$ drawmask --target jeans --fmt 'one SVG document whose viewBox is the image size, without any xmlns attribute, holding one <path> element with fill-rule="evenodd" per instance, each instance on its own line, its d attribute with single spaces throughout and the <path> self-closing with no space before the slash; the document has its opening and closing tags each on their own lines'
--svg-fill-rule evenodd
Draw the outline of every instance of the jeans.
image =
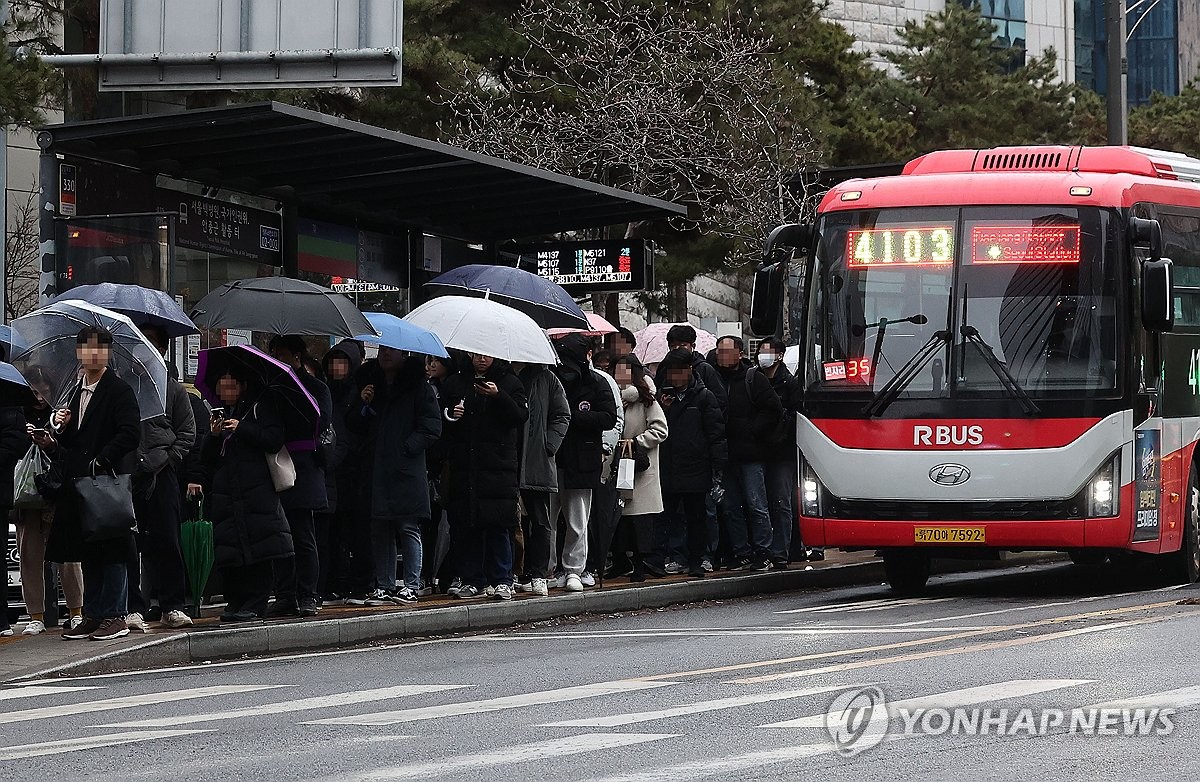
<svg viewBox="0 0 1200 782">
<path fill-rule="evenodd" d="M 397 538 L 400 538 L 400 549 L 403 559 L 404 586 L 416 591 L 422 587 L 421 577 L 423 562 L 423 550 L 420 519 L 405 516 L 405 518 L 373 518 L 371 522 L 374 557 L 374 587 L 390 592 L 396 590 L 397 562 Z"/>
<path fill-rule="evenodd" d="M 318 555 L 314 512 L 310 510 L 284 509 L 293 539 L 294 555 L 274 561 L 276 597 L 278 601 L 292 603 L 318 600 L 317 585 L 320 567 Z"/>
<path fill-rule="evenodd" d="M 100 563 L 84 561 L 81 563 L 84 583 L 84 614 L 88 619 L 103 620 L 126 615 L 128 595 L 127 566 L 125 562 L 113 563 Z"/>
<path fill-rule="evenodd" d="M 785 563 L 789 561 L 794 526 L 797 522 L 794 512 L 795 499 L 797 490 L 797 465 L 792 460 L 766 463 L 766 485 L 772 534 L 771 559 L 775 562 Z"/>
<path fill-rule="evenodd" d="M 587 565 L 588 547 L 588 523 L 591 511 L 593 493 L 592 489 L 568 489 L 551 496 L 550 517 L 554 525 L 560 507 L 566 520 L 561 563 L 561 569 L 564 573 L 582 575 Z"/>
<path fill-rule="evenodd" d="M 681 530 L 686 531 L 687 565 L 691 572 L 699 572 L 701 560 L 708 555 L 709 542 L 705 494 L 697 493 L 676 494 L 664 493 L 663 527 L 672 528 L 668 535 L 678 535 Z"/>
<path fill-rule="evenodd" d="M 522 583 L 528 583 L 535 578 L 546 578 L 549 572 L 552 544 L 552 536 L 550 510 L 551 493 L 527 490 L 521 490 L 522 500 L 528 515 L 523 523 L 524 531 L 524 563 Z"/>
<path fill-rule="evenodd" d="M 464 583 L 482 590 L 487 586 L 512 585 L 512 531 L 504 527 L 482 526 L 475 526 L 464 531 L 462 543 L 464 550 L 462 576 Z"/>
<path fill-rule="evenodd" d="M 770 516 L 765 463 L 740 463 L 729 465 L 725 483 L 727 493 L 721 505 L 738 509 L 727 516 L 726 532 L 735 560 L 751 560 L 757 562 L 771 559 L 772 537 L 772 520 Z"/>
</svg>

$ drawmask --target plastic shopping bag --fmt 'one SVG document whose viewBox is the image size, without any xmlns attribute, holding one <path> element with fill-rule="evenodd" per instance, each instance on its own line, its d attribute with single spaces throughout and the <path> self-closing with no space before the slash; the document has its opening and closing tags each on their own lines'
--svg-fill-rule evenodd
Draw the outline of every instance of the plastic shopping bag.
<svg viewBox="0 0 1200 782">
<path fill-rule="evenodd" d="M 28 451 L 18 462 L 14 470 L 14 487 L 13 508 L 18 509 L 38 509 L 46 507 L 46 501 L 39 491 L 36 482 L 36 477 L 49 471 L 50 463 L 49 457 L 36 445 L 31 445 Z"/>
</svg>

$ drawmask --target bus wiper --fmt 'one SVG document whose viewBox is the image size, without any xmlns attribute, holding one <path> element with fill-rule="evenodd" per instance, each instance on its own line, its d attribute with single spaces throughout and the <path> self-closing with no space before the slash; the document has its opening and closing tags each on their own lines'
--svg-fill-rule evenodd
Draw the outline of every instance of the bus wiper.
<svg viewBox="0 0 1200 782">
<path fill-rule="evenodd" d="M 875 395 L 862 412 L 868 416 L 881 415 L 886 409 L 918 375 L 934 356 L 942 349 L 944 344 L 952 342 L 952 332 L 944 330 L 935 332 L 932 336 Z"/>
<path fill-rule="evenodd" d="M 1019 401 L 1027 415 L 1033 415 L 1040 412 L 1039 408 L 1022 387 L 1003 362 L 995 355 L 994 350 L 988 343 L 984 341 L 975 327 L 967 325 L 960 326 L 960 332 L 965 341 L 974 345 L 987 364 L 994 372 L 1007 392 Z"/>
</svg>

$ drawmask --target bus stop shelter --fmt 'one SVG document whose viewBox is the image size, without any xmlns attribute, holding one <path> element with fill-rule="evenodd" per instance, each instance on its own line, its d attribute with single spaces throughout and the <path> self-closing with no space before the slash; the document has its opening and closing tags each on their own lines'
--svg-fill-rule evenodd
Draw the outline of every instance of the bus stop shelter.
<svg viewBox="0 0 1200 782">
<path fill-rule="evenodd" d="M 40 231 L 43 244 L 41 289 L 44 296 L 103 278 L 170 290 L 188 305 L 227 279 L 276 273 L 309 277 L 358 294 L 416 290 L 427 277 L 466 262 L 498 262 L 497 246 L 503 242 L 686 214 L 682 206 L 376 127 L 278 103 L 255 103 L 174 113 L 61 124 L 40 130 L 42 200 Z"/>
</svg>

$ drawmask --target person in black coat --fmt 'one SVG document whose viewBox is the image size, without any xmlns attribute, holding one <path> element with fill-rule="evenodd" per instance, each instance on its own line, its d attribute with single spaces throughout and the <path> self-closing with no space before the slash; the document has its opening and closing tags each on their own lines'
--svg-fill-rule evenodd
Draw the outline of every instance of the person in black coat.
<svg viewBox="0 0 1200 782">
<path fill-rule="evenodd" d="M 742 570 L 765 571 L 771 568 L 772 529 L 766 474 L 767 446 L 779 437 L 782 429 L 783 409 L 779 396 L 775 393 L 767 376 L 743 357 L 744 345 L 739 337 L 723 336 L 717 342 L 715 362 L 717 371 L 727 392 L 727 400 L 724 406 L 729 465 L 723 476 L 726 491 L 722 504 L 734 510 L 724 514 L 726 539 L 738 566 Z"/>
<path fill-rule="evenodd" d="M 426 379 L 424 364 L 420 356 L 407 356 L 401 351 L 381 345 L 377 360 L 365 363 L 359 373 L 360 401 L 345 416 L 348 427 L 362 438 L 363 476 L 368 490 L 373 554 L 373 589 L 366 604 L 414 604 L 422 587 L 423 549 L 421 526 L 429 521 L 431 511 L 425 451 L 442 435 L 441 411 L 436 394 Z M 404 568 L 404 587 L 397 589 L 397 536 L 401 537 Z"/>
<path fill-rule="evenodd" d="M 30 440 L 26 430 L 23 408 L 18 406 L 0 408 L 0 507 L 6 517 L 12 508 L 14 493 L 14 473 L 17 463 L 29 448 Z M 12 635 L 6 612 L 0 618 L 0 635 Z"/>
<path fill-rule="evenodd" d="M 694 327 L 686 324 L 676 324 L 668 330 L 666 339 L 670 352 L 682 350 L 687 352 L 693 373 L 703 385 L 708 388 L 723 407 L 726 401 L 726 393 L 713 366 L 707 362 L 705 356 L 696 351 L 697 333 Z M 655 379 L 656 386 L 660 388 L 668 384 L 665 371 L 660 363 Z"/>
<path fill-rule="evenodd" d="M 360 438 L 351 431 L 346 421 L 347 414 L 361 406 L 360 389 L 356 375 L 362 363 L 363 352 L 358 342 L 344 339 L 332 347 L 321 360 L 321 368 L 331 395 L 335 441 L 332 449 L 326 451 L 325 466 L 327 509 L 315 515 L 320 570 L 317 591 L 326 600 L 338 594 L 352 604 L 364 604 L 370 590 L 372 561 L 369 519 L 360 506 Z"/>
<path fill-rule="evenodd" d="M 57 446 L 54 455 L 63 482 L 47 549 L 46 560 L 59 563 L 81 561 L 84 584 L 84 622 L 63 634 L 63 638 L 107 640 L 129 634 L 125 619 L 128 599 L 127 562 L 134 548 L 133 531 L 102 541 L 85 542 L 79 499 L 72 486 L 73 480 L 105 471 L 129 475 L 140 438 L 140 414 L 137 399 L 129 385 L 108 368 L 111 356 L 112 334 L 92 326 L 78 332 L 77 352 L 84 374 L 73 390 L 67 407 L 56 411 L 51 422 Z"/>
<path fill-rule="evenodd" d="M 670 352 L 659 367 L 665 385 L 659 388 L 659 400 L 666 414 L 670 436 L 660 447 L 661 482 L 663 491 L 665 540 L 662 544 L 664 558 L 681 555 L 672 549 L 686 529 L 688 566 L 690 575 L 703 577 L 702 562 L 710 547 L 705 499 L 720 482 L 727 458 L 727 447 L 723 412 L 715 395 L 693 374 L 691 353 L 685 349 Z"/>
<path fill-rule="evenodd" d="M 222 622 L 246 621 L 265 616 L 273 581 L 272 561 L 293 556 L 292 534 L 266 460 L 285 446 L 284 424 L 274 407 L 276 401 L 253 386 L 250 378 L 231 370 L 216 381 L 217 396 L 227 409 L 224 415 L 214 415 L 210 421 L 211 434 L 204 439 L 203 458 L 212 477 L 208 513 L 213 526 L 215 561 L 220 570 L 228 605 L 221 617 Z"/>
<path fill-rule="evenodd" d="M 556 455 L 559 492 L 551 500 L 550 517 L 554 528 L 561 508 L 565 519 L 561 566 L 565 578 L 563 584 L 568 591 L 583 591 L 581 576 L 586 569 L 588 550 L 588 522 L 591 515 L 593 492 L 601 486 L 604 458 L 602 437 L 604 433 L 617 425 L 616 401 L 609 385 L 590 366 L 592 341 L 581 334 L 569 334 L 555 341 L 561 364 L 555 369 L 567 396 L 571 419 L 566 436 Z"/>
<path fill-rule="evenodd" d="M 445 380 L 440 396 L 445 422 L 449 470 L 447 494 L 452 531 L 457 530 L 452 547 L 458 550 L 459 574 L 464 584 L 455 595 L 464 599 L 479 596 L 488 585 L 495 586 L 498 599 L 512 598 L 512 533 L 518 522 L 519 451 L 528 412 L 525 388 L 506 362 L 476 353 L 471 354 L 472 367 Z"/>
<path fill-rule="evenodd" d="M 314 514 L 327 508 L 325 469 L 318 446 L 313 448 L 288 448 L 296 471 L 295 486 L 280 493 L 280 498 L 292 532 L 294 556 L 274 561 L 276 599 L 268 611 L 268 616 L 315 616 L 320 606 L 317 586 L 320 570 Z M 313 376 L 305 369 L 305 363 L 310 360 L 304 338 L 294 335 L 272 337 L 269 347 L 271 355 L 292 368 L 295 375 L 317 403 L 320 415 L 317 431 L 322 433 L 330 425 L 333 411 L 330 391 L 321 379 Z"/>
</svg>

